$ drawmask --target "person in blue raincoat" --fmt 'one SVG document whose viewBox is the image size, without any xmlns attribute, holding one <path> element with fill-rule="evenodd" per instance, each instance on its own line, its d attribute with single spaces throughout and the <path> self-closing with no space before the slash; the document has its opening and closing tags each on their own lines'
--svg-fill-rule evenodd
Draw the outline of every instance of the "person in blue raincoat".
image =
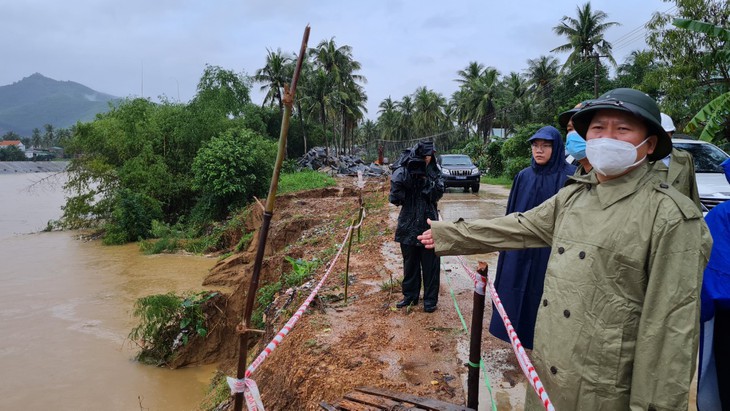
<svg viewBox="0 0 730 411">
<path fill-rule="evenodd" d="M 500 252 L 496 273 L 495 286 L 508 316 L 524 347 L 531 350 L 533 341 L 536 316 L 542 293 L 545 274 L 550 253 L 550 248 L 534 248 L 530 249 Z M 547 126 L 540 129 L 529 139 L 532 153 L 531 166 L 520 171 L 514 179 L 507 206 L 506 214 L 528 211 L 554 195 L 562 188 L 567 178 L 575 172 L 576 167 L 565 161 L 565 150 L 560 132 L 552 126 Z M 489 330 L 492 335 L 505 341 L 510 342 L 503 322 L 494 306 Z"/>
<path fill-rule="evenodd" d="M 713 245 L 709 260 L 704 272 L 701 296 L 700 333 L 700 352 L 697 403 L 698 411 L 730 410 L 730 201 L 726 201 L 715 207 L 706 215 L 705 220 L 713 238 Z M 730 158 L 722 163 L 726 178 L 730 183 Z"/>
</svg>

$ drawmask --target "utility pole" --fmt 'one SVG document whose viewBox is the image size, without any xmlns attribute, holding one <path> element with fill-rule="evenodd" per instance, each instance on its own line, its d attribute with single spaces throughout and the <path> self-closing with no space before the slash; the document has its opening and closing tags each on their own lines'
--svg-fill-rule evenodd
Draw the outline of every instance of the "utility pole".
<svg viewBox="0 0 730 411">
<path fill-rule="evenodd" d="M 594 98 L 598 98 L 599 94 L 598 87 L 598 81 L 599 77 L 598 70 L 600 63 L 599 59 L 602 58 L 606 58 L 610 56 L 604 55 L 600 55 L 596 52 L 594 50 L 594 52 L 590 57 L 595 59 L 594 72 Z"/>
</svg>

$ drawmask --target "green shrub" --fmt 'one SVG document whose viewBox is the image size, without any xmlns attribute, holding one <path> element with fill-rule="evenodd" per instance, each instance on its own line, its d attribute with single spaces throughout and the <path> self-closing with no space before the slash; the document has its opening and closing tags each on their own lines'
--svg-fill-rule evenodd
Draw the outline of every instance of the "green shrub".
<svg viewBox="0 0 730 411">
<path fill-rule="evenodd" d="M 241 237 L 239 241 L 234 248 L 235 252 L 240 252 L 246 249 L 251 242 L 253 238 L 254 234 L 254 232 L 248 232 L 241 236 Z"/>
<path fill-rule="evenodd" d="M 172 293 L 152 295 L 140 298 L 135 302 L 134 311 L 134 316 L 139 318 L 140 323 L 130 331 L 129 338 L 140 344 L 141 350 L 137 357 L 138 361 L 158 365 L 166 364 L 171 358 L 174 352 L 179 346 L 187 344 L 191 335 L 195 334 L 204 337 L 208 334 L 205 325 L 206 318 L 202 308 L 204 303 L 216 296 L 218 292 L 199 292 L 185 296 L 179 296 Z"/>
<path fill-rule="evenodd" d="M 281 291 L 282 285 L 281 281 L 267 284 L 260 287 L 257 292 L 257 297 L 256 299 L 258 304 L 252 314 L 251 323 L 255 328 L 260 329 L 265 328 L 263 317 L 263 312 L 274 300 L 277 293 Z"/>
<path fill-rule="evenodd" d="M 496 177 L 501 176 L 504 172 L 504 165 L 503 158 L 501 152 L 502 147 L 505 141 L 502 140 L 497 140 L 490 142 L 486 150 L 486 166 L 487 174 L 492 177 Z"/>
<path fill-rule="evenodd" d="M 531 153 L 530 144 L 527 140 L 539 130 L 543 125 L 531 123 L 524 126 L 517 127 L 514 136 L 506 140 L 503 145 L 501 151 L 502 156 L 505 161 L 514 158 L 531 158 Z"/>
<path fill-rule="evenodd" d="M 145 240 L 140 242 L 140 249 L 143 253 L 148 255 L 153 254 L 159 254 L 165 252 L 173 253 L 177 251 L 181 248 L 187 249 L 186 245 L 195 235 L 194 231 L 186 230 L 182 224 L 178 223 L 174 225 L 169 225 L 153 219 L 150 231 L 152 239 Z"/>
<path fill-rule="evenodd" d="M 201 198 L 196 206 L 201 208 L 195 211 L 199 217 L 216 219 L 222 217 L 234 209 L 244 205 L 252 200 L 254 196 L 264 196 L 268 191 L 276 154 L 276 145 L 259 134 L 244 128 L 228 129 L 211 140 L 199 150 L 192 164 L 194 188 L 202 193 Z"/>
<path fill-rule="evenodd" d="M 285 284 L 289 287 L 299 286 L 308 280 L 313 272 L 320 266 L 320 260 L 314 259 L 311 261 L 307 261 L 300 258 L 296 260 L 286 255 L 285 258 L 292 266 L 292 271 L 284 276 Z"/>
<path fill-rule="evenodd" d="M 133 241 L 150 237 L 151 233 L 152 222 L 157 219 L 161 219 L 162 213 L 161 206 L 159 202 L 153 198 L 143 194 L 133 192 L 128 189 L 122 189 L 118 194 L 114 209 L 112 213 L 111 220 L 105 226 L 106 231 L 104 236 L 103 243 L 108 245 L 115 244 L 122 244 Z"/>
<path fill-rule="evenodd" d="M 290 158 L 287 158 L 283 160 L 281 171 L 282 175 L 295 173 L 300 171 L 300 168 L 298 164 L 298 160 Z"/>
<path fill-rule="evenodd" d="M 140 243 L 140 249 L 144 254 L 149 255 L 160 254 L 166 252 L 171 253 L 175 252 L 180 248 L 180 244 L 177 238 L 163 237 L 164 238 L 153 240 L 145 240 Z"/>
<path fill-rule="evenodd" d="M 485 146 L 480 138 L 472 138 L 464 147 L 461 152 L 469 156 L 475 164 L 481 170 L 485 170 L 488 166 L 488 162 L 487 151 L 485 148 Z"/>
<path fill-rule="evenodd" d="M 527 158 L 512 158 L 507 161 L 505 170 L 504 177 L 512 179 L 523 169 L 531 165 L 531 159 Z"/>
</svg>

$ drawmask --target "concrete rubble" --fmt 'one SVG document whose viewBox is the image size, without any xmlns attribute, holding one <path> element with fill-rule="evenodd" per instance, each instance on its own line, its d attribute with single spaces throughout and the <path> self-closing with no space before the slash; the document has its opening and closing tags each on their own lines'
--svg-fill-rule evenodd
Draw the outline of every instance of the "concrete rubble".
<svg viewBox="0 0 730 411">
<path fill-rule="evenodd" d="M 298 167 L 325 172 L 330 171 L 335 174 L 352 176 L 356 176 L 358 172 L 362 172 L 363 176 L 372 177 L 379 177 L 387 175 L 389 171 L 388 166 L 381 166 L 375 163 L 368 165 L 361 158 L 367 153 L 361 148 L 355 148 L 352 154 L 336 154 L 334 150 L 327 151 L 324 147 L 314 147 L 297 161 Z"/>
</svg>

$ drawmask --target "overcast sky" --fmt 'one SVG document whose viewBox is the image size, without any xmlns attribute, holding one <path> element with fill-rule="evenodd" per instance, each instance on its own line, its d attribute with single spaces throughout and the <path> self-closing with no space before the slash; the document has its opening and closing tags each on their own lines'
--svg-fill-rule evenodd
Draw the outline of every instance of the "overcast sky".
<svg viewBox="0 0 730 411">
<path fill-rule="evenodd" d="M 563 15 L 576 16 L 576 9 L 583 1 L 568 0 L 446 1 L 417 0 L 321 1 L 263 0 L 131 0 L 121 1 L 87 0 L 25 0 L 3 2 L 0 13 L 3 38 L 0 42 L 0 85 L 8 85 L 37 72 L 54 79 L 75 81 L 99 91 L 122 97 L 142 95 L 156 100 L 159 95 L 186 102 L 194 96 L 198 82 L 206 64 L 252 75 L 264 65 L 267 48 L 297 53 L 306 23 L 311 24 L 310 47 L 316 46 L 320 41 L 334 37 L 336 44 L 352 46 L 354 58 L 362 64 L 361 74 L 367 78 L 368 118 L 377 118 L 378 103 L 390 95 L 396 101 L 424 85 L 448 97 L 457 89 L 456 73 L 472 61 L 495 67 L 503 74 L 527 68 L 526 60 L 549 54 L 549 50 L 567 42 L 552 31 Z M 604 37 L 614 44 L 614 56 L 620 64 L 631 51 L 645 48 L 643 26 L 654 12 L 673 10 L 673 4 L 658 0 L 625 1 L 593 0 L 592 7 L 607 13 L 610 21 L 620 22 L 622 26 L 610 28 Z M 260 105 L 262 96 L 255 84 L 252 99 Z M 555 55 L 563 62 L 568 54 Z"/>
</svg>

